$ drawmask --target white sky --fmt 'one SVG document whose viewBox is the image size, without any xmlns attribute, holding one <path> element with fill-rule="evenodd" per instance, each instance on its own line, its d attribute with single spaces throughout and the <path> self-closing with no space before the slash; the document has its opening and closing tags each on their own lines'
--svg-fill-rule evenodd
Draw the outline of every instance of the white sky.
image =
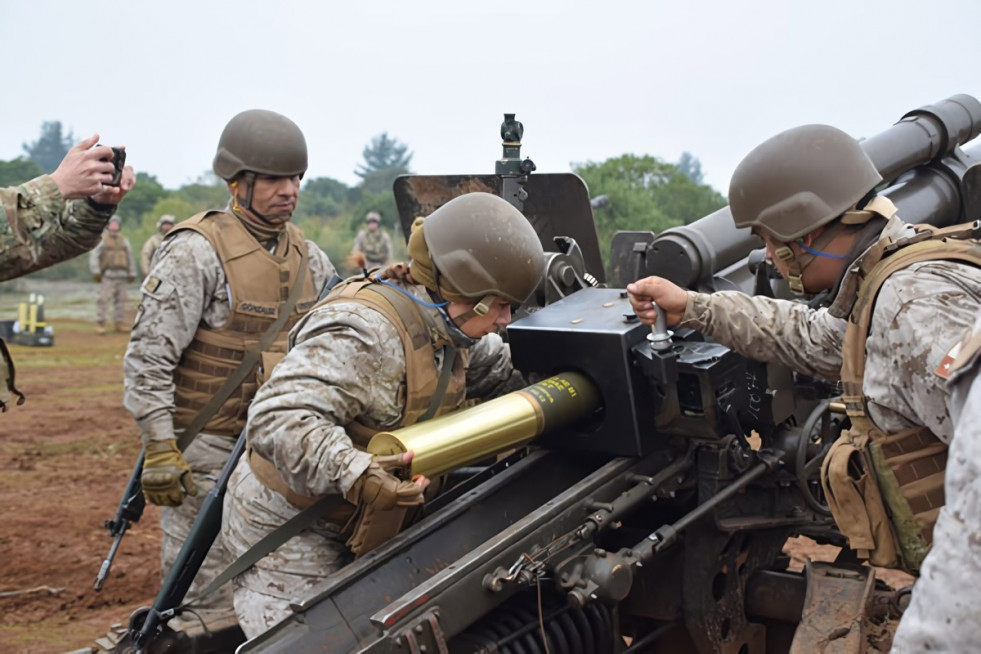
<svg viewBox="0 0 981 654">
<path fill-rule="evenodd" d="M 247 108 L 269 108 L 291 117 L 305 132 L 310 153 L 309 177 L 329 176 L 353 185 L 363 146 L 382 131 L 410 146 L 416 173 L 490 173 L 501 151 L 499 129 L 504 112 L 514 112 L 525 127 L 523 155 L 532 157 L 541 172 L 566 172 L 572 162 L 599 161 L 626 153 L 649 154 L 674 162 L 685 149 L 700 159 L 707 181 L 725 194 L 732 170 L 747 151 L 779 130 L 811 122 L 830 123 L 860 138 L 883 131 L 908 111 L 961 92 L 981 97 L 981 3 L 977 0 L 700 0 L 469 2 L 465 0 L 292 1 L 280 0 L 170 0 L 163 2 L 0 0 L 0 54 L 7 86 L 0 107 L 0 160 L 20 156 L 22 142 L 36 140 L 43 120 L 59 120 L 79 139 L 98 130 L 104 144 L 126 144 L 130 163 L 173 189 L 209 170 L 221 128 L 236 113 Z"/>
</svg>

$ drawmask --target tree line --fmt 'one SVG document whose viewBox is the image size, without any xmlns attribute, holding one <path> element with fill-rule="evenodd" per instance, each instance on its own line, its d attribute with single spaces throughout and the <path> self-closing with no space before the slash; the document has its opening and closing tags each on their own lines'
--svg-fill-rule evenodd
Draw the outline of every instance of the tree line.
<svg viewBox="0 0 981 654">
<path fill-rule="evenodd" d="M 610 240 L 617 230 L 649 230 L 655 232 L 694 221 L 728 204 L 724 196 L 704 182 L 699 160 L 686 151 L 677 163 L 669 163 L 650 155 L 625 154 L 602 162 L 571 163 L 572 171 L 584 179 L 592 197 L 606 196 L 605 206 L 594 213 L 603 258 L 608 257 Z M 392 233 L 396 259 L 407 256 L 391 188 L 396 176 L 411 173 L 412 153 L 407 145 L 383 132 L 371 140 L 362 150 L 362 160 L 354 171 L 360 181 L 352 186 L 328 177 L 304 179 L 294 220 L 309 239 L 317 243 L 339 267 L 343 265 L 357 231 L 362 227 L 364 214 L 374 210 L 382 215 L 382 226 Z M 138 171 L 136 186 L 118 207 L 124 234 L 137 252 L 144 241 L 153 234 L 158 217 L 172 213 L 179 221 L 202 210 L 225 207 L 229 197 L 225 183 L 210 171 L 178 189 L 165 189 L 151 173 Z M 9 161 L 0 161 L 0 186 L 14 186 L 54 170 L 77 139 L 70 132 L 65 134 L 60 121 L 43 122 L 38 140 L 23 144 L 24 155 Z M 89 278 L 85 256 L 34 274 L 49 278 Z"/>
</svg>

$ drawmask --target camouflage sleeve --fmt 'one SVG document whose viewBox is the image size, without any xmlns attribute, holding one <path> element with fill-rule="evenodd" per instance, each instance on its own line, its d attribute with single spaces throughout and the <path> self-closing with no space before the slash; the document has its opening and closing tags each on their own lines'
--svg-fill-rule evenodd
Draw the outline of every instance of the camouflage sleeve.
<svg viewBox="0 0 981 654">
<path fill-rule="evenodd" d="M 207 240 L 197 233 L 186 231 L 174 235 L 161 245 L 150 273 L 143 283 L 141 301 L 123 362 L 124 374 L 124 404 L 137 421 L 144 441 L 173 438 L 174 372 L 184 350 L 192 340 L 200 324 L 215 327 L 221 326 L 229 317 L 228 295 L 224 273 L 217 255 Z"/>
<path fill-rule="evenodd" d="M 104 227 L 116 207 L 108 204 L 99 211 L 86 201 L 66 202 L 50 176 L 44 175 L 17 187 L 0 189 L 0 281 L 6 281 L 74 257 L 89 250 L 99 242 Z"/>
<path fill-rule="evenodd" d="M 749 295 L 733 291 L 723 291 L 710 294 L 689 292 L 689 302 L 681 325 L 692 328 L 749 358 L 764 362 L 778 362 L 800 373 L 828 380 L 838 380 L 842 361 L 841 353 L 846 321 L 832 317 L 825 309 L 813 310 L 800 303 Z"/>
<path fill-rule="evenodd" d="M 363 230 L 357 233 L 353 242 L 352 247 L 352 253 L 357 252 L 363 251 L 363 241 L 365 233 Z"/>
<path fill-rule="evenodd" d="M 878 426 L 889 431 L 920 425 L 926 426 L 943 441 L 949 442 L 953 434 L 946 381 L 937 371 L 948 352 L 973 325 L 981 306 L 981 270 L 969 265 L 940 261 L 915 265 L 895 273 L 884 283 L 876 299 L 869 338 L 866 345 L 867 357 L 863 388 L 869 403 L 869 413 Z"/>
<path fill-rule="evenodd" d="M 319 292 L 327 282 L 335 274 L 335 267 L 320 247 L 312 241 L 307 240 L 308 254 L 308 264 L 314 286 Z"/>
<path fill-rule="evenodd" d="M 981 505 L 981 359 L 954 381 L 951 400 L 951 411 L 954 422 L 954 436 L 950 446 L 945 472 L 946 505 L 941 508 L 933 533 L 933 546 L 925 560 L 909 605 L 903 615 L 893 641 L 893 652 L 973 652 L 981 640 L 981 623 L 977 619 L 977 589 L 981 583 L 981 513 L 976 508 Z M 975 329 L 981 331 L 981 315 Z"/>
<path fill-rule="evenodd" d="M 479 339 L 475 345 L 470 348 L 470 358 L 467 371 L 467 398 L 490 399 L 523 388 L 528 383 L 521 373 L 514 368 L 511 361 L 509 345 L 497 334 L 490 334 Z"/>
<path fill-rule="evenodd" d="M 393 325 L 382 314 L 356 303 L 335 302 L 311 311 L 291 331 L 291 349 L 256 395 L 250 407 L 247 434 L 249 443 L 260 455 L 275 463 L 282 478 L 296 492 L 309 495 L 346 493 L 371 462 L 371 456 L 354 448 L 343 426 L 355 420 L 374 428 L 384 428 L 396 425 L 405 406 L 399 392 L 405 378 L 405 360 L 400 338 Z"/>
</svg>

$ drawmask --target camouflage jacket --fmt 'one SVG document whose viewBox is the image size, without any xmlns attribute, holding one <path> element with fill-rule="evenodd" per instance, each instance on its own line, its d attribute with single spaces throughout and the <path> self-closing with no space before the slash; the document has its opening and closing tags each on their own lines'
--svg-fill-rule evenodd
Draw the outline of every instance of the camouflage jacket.
<svg viewBox="0 0 981 654">
<path fill-rule="evenodd" d="M 250 445 L 263 457 L 275 463 L 282 478 L 295 492 L 309 496 L 346 493 L 371 462 L 371 455 L 355 448 L 344 427 L 355 420 L 372 429 L 390 428 L 400 423 L 405 405 L 406 357 L 396 326 L 379 312 L 356 301 L 335 301 L 316 308 L 300 320 L 290 334 L 290 351 L 258 391 L 250 407 L 247 434 Z M 497 334 L 489 334 L 472 344 L 466 376 L 467 398 L 490 398 L 525 386 L 525 379 L 511 365 L 509 348 Z M 403 284 L 402 288 L 426 302 L 430 300 L 423 287 Z M 422 309 L 432 312 L 436 325 L 444 324 L 436 309 Z"/>
<path fill-rule="evenodd" d="M 391 242 L 388 233 L 380 227 L 375 230 L 361 230 L 357 235 L 354 242 L 352 252 L 363 252 L 368 263 L 379 264 L 379 265 L 387 263 L 391 256 L 392 252 Z"/>
<path fill-rule="evenodd" d="M 217 253 L 205 237 L 192 231 L 182 231 L 166 238 L 156 254 L 151 270 L 152 274 L 143 284 L 141 301 L 123 362 L 124 376 L 124 404 L 137 421 L 143 440 L 163 440 L 174 437 L 173 419 L 175 386 L 174 374 L 184 350 L 192 341 L 199 327 L 218 329 L 226 323 L 231 313 L 229 305 L 230 295 L 225 274 Z M 334 272 L 334 267 L 326 255 L 316 244 L 307 240 L 309 270 L 316 288 L 321 288 Z"/>
<path fill-rule="evenodd" d="M 914 426 L 926 426 L 940 439 L 949 443 L 953 430 L 948 405 L 950 397 L 943 378 L 934 373 L 950 349 L 972 325 L 981 307 L 981 270 L 970 265 L 938 260 L 915 264 L 890 276 L 880 290 L 873 313 L 870 335 L 866 344 L 866 367 L 863 382 L 870 417 L 879 428 L 889 433 Z M 800 373 L 829 380 L 839 379 L 842 362 L 842 345 L 852 298 L 837 297 L 830 308 L 814 310 L 801 303 L 731 292 L 705 294 L 690 292 L 688 306 L 682 323 L 755 360 L 780 363 Z M 883 229 L 882 236 L 897 236 L 910 227 L 895 217 Z"/>
<path fill-rule="evenodd" d="M 47 174 L 16 187 L 0 189 L 0 281 L 6 281 L 41 269 L 91 250 L 100 241 L 104 226 L 115 211 L 115 205 L 95 207 L 87 201 L 66 201 L 55 184 Z"/>
</svg>

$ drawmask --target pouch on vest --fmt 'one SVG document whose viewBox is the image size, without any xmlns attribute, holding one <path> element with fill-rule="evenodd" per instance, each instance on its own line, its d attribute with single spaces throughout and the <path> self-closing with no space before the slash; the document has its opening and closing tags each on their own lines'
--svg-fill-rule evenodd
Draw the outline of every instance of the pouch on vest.
<svg viewBox="0 0 981 654">
<path fill-rule="evenodd" d="M 286 352 L 270 351 L 262 351 L 260 354 L 260 362 L 256 374 L 257 386 L 261 387 L 264 383 L 271 375 L 274 368 L 285 356 Z"/>
<path fill-rule="evenodd" d="M 897 567 L 900 563 L 896 540 L 878 486 L 875 473 L 865 447 L 860 447 L 855 444 L 849 431 L 845 431 L 829 450 L 822 464 L 821 482 L 828 504 L 838 528 L 848 540 L 850 547 L 858 552 L 859 557 L 867 559 L 874 565 L 885 567 Z"/>
</svg>

